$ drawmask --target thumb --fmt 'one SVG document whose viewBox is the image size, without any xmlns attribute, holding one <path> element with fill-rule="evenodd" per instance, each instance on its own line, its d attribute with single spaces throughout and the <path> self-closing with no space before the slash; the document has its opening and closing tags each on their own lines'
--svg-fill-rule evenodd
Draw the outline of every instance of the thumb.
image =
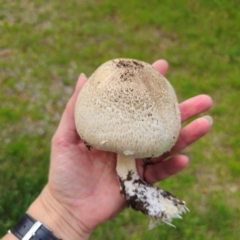
<svg viewBox="0 0 240 240">
<path fill-rule="evenodd" d="M 77 98 L 79 93 L 86 82 L 87 81 L 87 77 L 82 73 L 79 77 L 73 94 L 68 102 L 61 118 L 60 123 L 55 134 L 54 135 L 53 139 L 53 143 L 56 141 L 61 142 L 70 143 L 69 144 L 78 142 L 79 140 L 79 136 L 77 133 L 75 125 L 74 116 L 74 111 Z"/>
</svg>

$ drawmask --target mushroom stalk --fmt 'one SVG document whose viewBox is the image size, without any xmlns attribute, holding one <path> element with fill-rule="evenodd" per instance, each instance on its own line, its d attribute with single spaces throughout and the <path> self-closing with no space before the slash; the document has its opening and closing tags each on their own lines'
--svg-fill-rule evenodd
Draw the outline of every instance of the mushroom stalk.
<svg viewBox="0 0 240 240">
<path fill-rule="evenodd" d="M 169 225 L 174 226 L 170 223 L 173 218 L 181 218 L 180 214 L 185 213 L 187 209 L 185 202 L 180 200 L 176 198 L 168 192 L 151 185 L 142 180 L 139 176 L 137 172 L 135 160 L 133 157 L 119 154 L 117 156 L 117 166 L 116 168 L 120 184 L 120 192 L 126 200 L 128 205 L 135 210 L 140 211 L 147 215 L 151 217 L 153 221 L 150 222 L 149 228 L 154 227 L 158 221 L 162 221 Z"/>
</svg>

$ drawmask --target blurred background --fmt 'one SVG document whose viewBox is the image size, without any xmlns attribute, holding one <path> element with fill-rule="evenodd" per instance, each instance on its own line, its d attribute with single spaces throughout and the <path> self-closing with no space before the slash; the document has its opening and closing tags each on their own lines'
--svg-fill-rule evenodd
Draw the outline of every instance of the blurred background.
<svg viewBox="0 0 240 240">
<path fill-rule="evenodd" d="M 122 57 L 139 59 L 151 63 L 160 57 L 168 60 L 170 67 L 166 76 L 175 88 L 180 102 L 195 95 L 204 93 L 211 95 L 215 105 L 209 113 L 214 118 L 214 124 L 210 133 L 184 151 L 192 159 L 186 170 L 169 179 L 162 181 L 159 185 L 187 202 L 190 210 L 182 220 L 174 220 L 177 229 L 164 225 L 159 226 L 151 231 L 147 230 L 148 219 L 140 213 L 128 209 L 96 229 L 91 239 L 119 240 L 126 239 L 175 239 L 187 240 L 218 239 L 231 240 L 240 239 L 239 217 L 240 213 L 240 146 L 239 124 L 240 109 L 239 105 L 240 99 L 240 4 L 238 0 L 184 0 L 180 1 L 140 0 L 108 0 L 32 1 L 22 0 L 16 1 L 2 0 L 0 11 L 0 236 L 4 235 L 9 228 L 17 221 L 45 185 L 47 178 L 51 137 L 55 131 L 66 104 L 73 91 L 79 74 L 83 71 L 88 77 L 101 64 L 110 59 Z"/>
</svg>

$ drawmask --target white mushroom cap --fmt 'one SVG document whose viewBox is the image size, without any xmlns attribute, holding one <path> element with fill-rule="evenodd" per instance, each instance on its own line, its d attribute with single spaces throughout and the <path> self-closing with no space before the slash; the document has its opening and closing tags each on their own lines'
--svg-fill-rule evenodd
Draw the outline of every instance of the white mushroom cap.
<svg viewBox="0 0 240 240">
<path fill-rule="evenodd" d="M 119 154 L 128 155 L 137 158 L 144 158 L 158 156 L 170 150 L 177 140 L 181 126 L 179 109 L 175 92 L 170 84 L 157 70 L 147 63 L 141 61 L 129 59 L 116 59 L 107 62 L 100 66 L 92 75 L 88 80 L 82 89 L 78 97 L 75 110 L 75 119 L 77 130 L 82 139 L 86 144 L 98 149 L 115 152 Z"/>
</svg>

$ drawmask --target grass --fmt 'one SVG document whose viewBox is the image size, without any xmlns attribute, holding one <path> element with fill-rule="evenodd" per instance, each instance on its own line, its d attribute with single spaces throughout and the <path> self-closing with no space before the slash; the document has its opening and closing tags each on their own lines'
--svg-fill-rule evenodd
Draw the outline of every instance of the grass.
<svg viewBox="0 0 240 240">
<path fill-rule="evenodd" d="M 146 230 L 148 221 L 142 214 L 128 210 L 97 228 L 90 239 L 185 239 L 197 240 L 202 239 L 218 239 L 231 240 L 240 239 L 239 223 L 240 181 L 239 115 L 240 69 L 240 13 L 238 9 L 239 4 L 237 0 L 225 1 L 185 1 L 130 0 L 125 3 L 119 0 L 85 1 L 22 1 L 2 1 L 0 12 L 0 103 L 0 137 L 1 141 L 0 158 L 0 235 L 4 235 L 9 227 L 20 217 L 30 203 L 39 193 L 47 180 L 47 176 L 51 137 L 55 130 L 64 107 L 73 90 L 78 75 L 82 72 L 89 76 L 97 66 L 109 59 L 120 57 L 134 58 L 150 62 L 162 57 L 169 61 L 170 69 L 167 75 L 175 88 L 180 101 L 201 93 L 210 94 L 215 102 L 211 113 L 215 122 L 211 132 L 197 143 L 188 148 L 185 152 L 191 159 L 189 167 L 181 173 L 160 183 L 163 188 L 186 200 L 191 211 L 180 221 L 175 221 L 176 229 L 160 226 L 151 231 Z"/>
</svg>

